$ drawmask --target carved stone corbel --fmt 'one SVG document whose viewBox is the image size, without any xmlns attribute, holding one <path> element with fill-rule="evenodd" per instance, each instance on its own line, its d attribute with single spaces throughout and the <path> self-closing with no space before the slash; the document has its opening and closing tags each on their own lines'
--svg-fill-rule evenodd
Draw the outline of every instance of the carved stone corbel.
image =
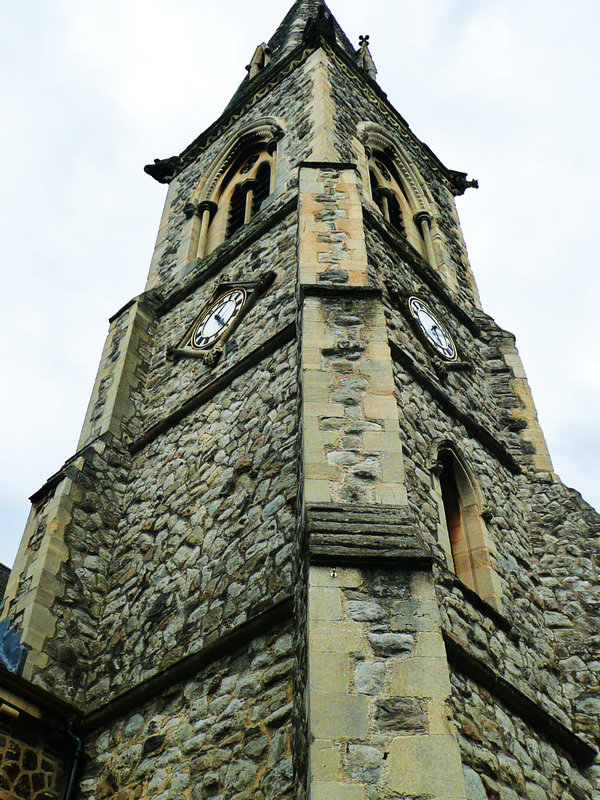
<svg viewBox="0 0 600 800">
<path fill-rule="evenodd" d="M 183 162 L 180 156 L 174 156 L 164 159 L 154 159 L 154 163 L 144 166 L 144 171 L 160 183 L 168 183 L 176 176 L 183 166 Z"/>
</svg>

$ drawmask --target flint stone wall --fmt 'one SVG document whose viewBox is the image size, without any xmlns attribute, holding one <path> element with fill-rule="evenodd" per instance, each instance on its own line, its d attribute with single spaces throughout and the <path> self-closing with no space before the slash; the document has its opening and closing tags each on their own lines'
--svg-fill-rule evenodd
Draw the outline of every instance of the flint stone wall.
<svg viewBox="0 0 600 800">
<path fill-rule="evenodd" d="M 458 673 L 452 673 L 451 678 L 455 718 L 459 735 L 468 800 L 523 800 L 548 800 L 555 797 L 564 800 L 588 800 L 596 796 L 600 775 L 599 766 L 582 769 L 563 751 L 538 734 L 479 686 Z"/>
<path fill-rule="evenodd" d="M 180 406 L 204 384 L 221 374 L 241 359 L 253 353 L 258 347 L 295 320 L 296 227 L 298 218 L 292 213 L 268 233 L 245 249 L 216 275 L 205 282 L 188 297 L 159 318 L 153 329 L 154 345 L 148 373 L 142 415 L 144 430 Z M 267 291 L 258 298 L 234 333 L 227 341 L 224 353 L 216 367 L 207 367 L 200 359 L 184 358 L 175 360 L 167 353 L 168 347 L 177 347 L 189 328 L 213 297 L 216 288 L 225 277 L 232 282 L 255 282 L 268 272 L 275 272 L 275 280 Z"/>
<path fill-rule="evenodd" d="M 551 483 L 539 475 L 532 498 L 530 521 L 535 562 L 536 588 L 536 600 L 543 611 L 543 624 L 553 635 L 557 643 L 555 656 L 565 694 L 571 699 L 574 726 L 599 750 L 600 748 L 600 515 L 574 490 L 561 483 Z M 600 774 L 598 774 L 598 791 L 600 791 Z"/>
<path fill-rule="evenodd" d="M 81 800 L 146 800 L 203 800 L 208 797 L 231 798 L 238 800 L 287 800 L 293 796 L 291 747 L 292 737 L 291 723 L 293 654 L 291 625 L 286 624 L 278 631 L 257 638 L 247 647 L 232 653 L 203 670 L 193 679 L 172 685 L 158 697 L 131 712 L 114 724 L 95 733 L 86 742 L 87 761 L 81 783 Z"/>
<path fill-rule="evenodd" d="M 297 491 L 297 432 L 295 346 L 293 342 L 236 380 L 208 404 L 150 443 L 134 459 L 124 500 L 124 511 L 114 549 L 100 632 L 101 649 L 96 667 L 90 673 L 89 700 L 97 700 L 129 686 L 199 647 L 291 593 L 292 538 L 295 525 L 294 504 Z"/>
</svg>

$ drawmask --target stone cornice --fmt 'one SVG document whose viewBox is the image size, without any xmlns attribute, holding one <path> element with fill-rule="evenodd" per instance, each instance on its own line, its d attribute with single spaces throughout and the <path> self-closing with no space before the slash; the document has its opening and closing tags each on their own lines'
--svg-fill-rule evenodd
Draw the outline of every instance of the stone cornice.
<svg viewBox="0 0 600 800">
<path fill-rule="evenodd" d="M 300 289 L 301 297 L 310 296 L 328 298 L 348 298 L 348 297 L 360 299 L 365 298 L 370 298 L 381 299 L 382 295 L 382 290 L 378 287 L 370 286 L 352 285 L 329 283 L 312 284 L 301 284 Z"/>
<path fill-rule="evenodd" d="M 363 211 L 365 222 L 373 228 L 408 261 L 411 268 L 436 296 L 474 336 L 481 337 L 481 327 L 452 297 L 439 277 L 432 269 L 406 241 L 403 237 L 389 230 L 382 217 L 363 204 Z"/>
<path fill-rule="evenodd" d="M 208 256 L 202 259 L 197 259 L 188 265 L 188 270 L 190 274 L 177 289 L 165 295 L 162 299 L 157 309 L 157 316 L 160 317 L 167 313 L 185 299 L 210 278 L 215 276 L 246 248 L 262 237 L 277 224 L 297 209 L 297 193 L 277 208 L 273 210 L 263 218 L 258 217 L 240 229 L 235 236 L 227 240 Z"/>
<path fill-rule="evenodd" d="M 432 561 L 431 552 L 418 532 L 415 522 L 407 507 L 373 504 L 318 503 L 306 505 L 305 514 L 310 563 L 337 566 L 354 566 L 367 565 L 382 568 L 402 565 L 413 568 L 430 568 Z"/>
<path fill-rule="evenodd" d="M 169 182 L 181 172 L 200 155 L 203 150 L 215 141 L 234 123 L 243 116 L 255 102 L 265 96 L 272 88 L 278 84 L 282 76 L 289 74 L 309 56 L 316 48 L 299 45 L 279 62 L 258 75 L 248 84 L 246 88 L 241 90 L 238 97 L 233 104 L 227 107 L 221 116 L 177 156 L 161 160 L 155 160 L 155 164 L 148 165 L 143 169 L 154 178 L 160 182 Z M 170 167 L 168 171 L 161 174 L 160 166 L 164 163 Z M 156 177 L 153 172 L 157 173 Z"/>
<path fill-rule="evenodd" d="M 466 182 L 467 173 L 461 172 L 447 168 L 435 153 L 415 135 L 407 121 L 390 102 L 387 95 L 373 78 L 369 77 L 349 55 L 338 46 L 322 39 L 320 43 L 322 48 L 329 51 L 332 56 L 341 60 L 352 73 L 352 77 L 359 80 L 362 85 L 361 89 L 364 94 L 370 91 L 374 99 L 384 105 L 386 113 L 391 113 L 396 122 L 400 124 L 404 138 L 410 138 L 418 148 L 422 149 L 423 153 L 432 166 L 440 171 L 452 189 L 454 194 L 462 194 L 469 185 L 478 186 L 476 181 Z"/>
<path fill-rule="evenodd" d="M 254 103 L 263 97 L 280 82 L 281 77 L 290 73 L 314 52 L 321 48 L 326 51 L 334 58 L 341 60 L 350 71 L 352 78 L 360 83 L 362 91 L 367 90 L 372 94 L 374 100 L 384 105 L 385 111 L 393 117 L 396 123 L 400 125 L 405 138 L 410 138 L 423 152 L 426 158 L 442 175 L 456 194 L 462 194 L 469 183 L 466 179 L 466 174 L 446 167 L 430 148 L 415 135 L 407 122 L 391 103 L 386 94 L 374 79 L 370 78 L 342 48 L 321 36 L 317 38 L 309 44 L 301 44 L 281 60 L 249 82 L 246 88 L 241 90 L 235 102 L 226 108 L 222 115 L 177 156 L 160 160 L 155 160 L 155 164 L 145 166 L 145 171 L 161 182 L 169 182 L 194 161 L 203 150 L 220 136 L 233 123 L 243 116 Z"/>
</svg>

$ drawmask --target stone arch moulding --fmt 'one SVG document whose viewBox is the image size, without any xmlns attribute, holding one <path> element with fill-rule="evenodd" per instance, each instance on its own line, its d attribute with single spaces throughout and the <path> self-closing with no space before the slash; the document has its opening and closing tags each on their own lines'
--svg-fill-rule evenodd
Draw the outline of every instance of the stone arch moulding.
<svg viewBox="0 0 600 800">
<path fill-rule="evenodd" d="M 413 211 L 413 217 L 423 232 L 423 236 L 430 239 L 431 248 L 429 258 L 431 268 L 440 270 L 452 289 L 456 288 L 454 271 L 451 267 L 444 236 L 439 228 L 437 220 L 438 216 L 437 206 L 425 182 L 414 165 L 403 144 L 374 121 L 362 121 L 357 126 L 358 136 L 364 148 L 359 164 L 364 186 L 369 186 L 368 171 L 369 151 L 380 151 L 389 157 L 393 162 L 403 183 L 403 187 Z"/>
<path fill-rule="evenodd" d="M 438 540 L 446 556 L 447 564 L 462 582 L 498 611 L 502 611 L 502 595 L 501 580 L 496 568 L 497 560 L 497 551 L 487 529 L 485 520 L 488 516 L 483 495 L 477 479 L 460 449 L 451 439 L 440 439 L 435 442 L 430 455 L 430 464 L 432 479 L 432 488 L 439 513 Z M 448 489 L 443 487 L 444 473 L 451 469 L 456 505 L 456 518 L 451 522 L 447 516 Z"/>
<path fill-rule="evenodd" d="M 404 187 L 415 213 L 426 212 L 434 216 L 435 212 L 435 205 L 428 189 L 406 154 L 402 145 L 379 125 L 373 122 L 365 121 L 358 124 L 358 133 L 365 150 L 381 151 L 390 157 L 394 162 L 404 183 Z"/>
<path fill-rule="evenodd" d="M 246 123 L 229 135 L 198 183 L 190 199 L 185 203 L 184 212 L 189 221 L 186 239 L 185 258 L 187 263 L 196 258 L 203 258 L 227 238 L 228 212 L 224 207 L 220 193 L 232 176 L 232 172 L 243 158 L 253 152 L 268 153 L 269 175 L 267 179 L 266 196 L 272 195 L 276 191 L 277 159 L 277 142 L 285 135 L 286 129 L 284 121 L 275 117 L 265 117 Z M 256 210 L 251 189 L 257 189 L 256 176 L 249 174 L 243 201 L 244 207 L 241 212 L 245 223 Z"/>
<path fill-rule="evenodd" d="M 285 135 L 286 131 L 285 121 L 275 117 L 267 117 L 252 121 L 236 130 L 227 140 L 216 156 L 197 187 L 192 199 L 194 203 L 205 201 L 214 201 L 221 180 L 229 168 L 245 148 L 263 142 L 277 141 Z"/>
</svg>

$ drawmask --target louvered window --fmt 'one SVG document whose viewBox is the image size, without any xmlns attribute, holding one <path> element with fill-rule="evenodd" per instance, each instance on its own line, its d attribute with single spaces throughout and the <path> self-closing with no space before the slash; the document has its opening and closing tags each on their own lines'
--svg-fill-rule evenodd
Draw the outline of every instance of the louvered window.
<svg viewBox="0 0 600 800">
<path fill-rule="evenodd" d="M 271 169 L 268 163 L 263 161 L 260 166 L 256 174 L 256 183 L 253 194 L 252 215 L 256 214 L 260 209 L 263 202 L 269 196 L 270 190 Z"/>
<path fill-rule="evenodd" d="M 400 206 L 398 199 L 394 192 L 388 196 L 388 207 L 389 221 L 397 230 L 403 234 L 405 233 L 404 223 Z"/>
<path fill-rule="evenodd" d="M 246 193 L 240 184 L 236 185 L 231 198 L 227 223 L 226 238 L 229 238 L 236 231 L 243 226 L 245 217 Z"/>
</svg>

